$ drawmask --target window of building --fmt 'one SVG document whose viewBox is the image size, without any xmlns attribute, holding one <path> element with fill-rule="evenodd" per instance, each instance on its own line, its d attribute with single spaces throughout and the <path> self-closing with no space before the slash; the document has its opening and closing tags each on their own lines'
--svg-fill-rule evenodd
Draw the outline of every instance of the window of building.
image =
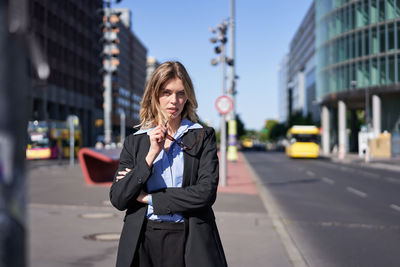
<svg viewBox="0 0 400 267">
<path fill-rule="evenodd" d="M 397 41 L 396 39 L 397 43 L 397 49 L 400 49 L 400 23 L 398 23 L 396 24 L 396 28 L 395 30 L 397 34 Z"/>
<path fill-rule="evenodd" d="M 379 84 L 381 85 L 385 85 L 386 83 L 386 62 L 385 57 L 380 57 L 379 60 L 379 75 L 380 80 Z"/>
<path fill-rule="evenodd" d="M 399 82 L 400 76 L 400 55 L 396 55 L 397 63 L 396 62 L 397 68 L 396 68 L 397 70 L 397 82 Z"/>
<path fill-rule="evenodd" d="M 385 0 L 378 0 L 379 2 L 378 9 L 379 7 L 379 21 L 384 21 L 385 19 Z"/>
<path fill-rule="evenodd" d="M 352 64 L 351 63 L 349 67 L 350 83 L 352 82 L 350 81 L 355 81 L 357 80 L 356 73 L 356 65 L 357 64 L 353 63 Z M 357 83 L 356 87 L 360 86 Z"/>
<path fill-rule="evenodd" d="M 386 0 L 386 19 L 391 20 L 389 19 L 394 19 L 395 17 L 395 11 L 394 7 L 395 3 L 394 4 L 395 0 Z"/>
<path fill-rule="evenodd" d="M 345 32 L 349 31 L 349 7 L 347 7 L 343 9 L 343 17 L 342 15 L 343 23 L 343 32 Z"/>
<path fill-rule="evenodd" d="M 361 57 L 363 52 L 363 47 L 362 36 L 362 32 L 357 32 L 356 35 L 356 57 Z"/>
<path fill-rule="evenodd" d="M 350 42 L 349 50 L 349 54 L 350 58 L 354 58 L 355 56 L 356 44 L 355 39 L 355 35 L 353 34 L 349 36 L 349 44 Z"/>
<path fill-rule="evenodd" d="M 395 10 L 396 14 L 396 17 L 400 17 L 400 0 L 396 0 L 395 3 L 396 1 L 396 12 Z"/>
<path fill-rule="evenodd" d="M 342 38 L 338 40 L 339 52 L 338 62 L 342 62 L 345 58 L 345 38 Z"/>
<path fill-rule="evenodd" d="M 369 15 L 370 20 L 370 24 L 377 23 L 378 21 L 378 10 L 376 1 L 371 1 L 370 8 L 370 17 Z"/>
<path fill-rule="evenodd" d="M 388 79 L 387 83 L 390 84 L 395 83 L 395 58 L 392 54 L 392 56 L 389 56 L 388 67 Z"/>
<path fill-rule="evenodd" d="M 349 66 L 347 65 L 346 64 L 343 68 L 343 89 L 345 89 L 349 88 L 350 83 L 349 78 Z"/>
<path fill-rule="evenodd" d="M 373 54 L 377 54 L 379 51 L 378 46 L 379 48 L 378 43 L 378 41 L 377 28 L 375 27 L 371 29 L 371 53 Z"/>
<path fill-rule="evenodd" d="M 370 86 L 370 64 L 369 60 L 367 60 L 363 62 L 363 70 L 362 68 L 363 76 L 363 87 L 367 87 Z"/>
<path fill-rule="evenodd" d="M 368 29 L 363 31 L 363 37 L 364 51 L 363 55 L 369 55 L 371 53 L 370 48 L 370 32 Z"/>
<path fill-rule="evenodd" d="M 349 22 L 350 30 L 354 29 L 356 26 L 356 12 L 355 14 L 356 9 L 354 4 L 353 3 L 350 7 L 349 18 L 350 19 Z"/>
<path fill-rule="evenodd" d="M 383 25 L 382 24 L 379 28 L 379 52 L 381 53 L 385 52 L 386 45 L 385 34 L 385 26 Z"/>
<path fill-rule="evenodd" d="M 388 51 L 392 51 L 395 50 L 395 43 L 394 24 L 389 24 L 388 27 Z"/>
<path fill-rule="evenodd" d="M 342 25 L 343 19 L 343 10 L 339 10 L 336 15 L 335 17 L 336 19 L 336 35 L 338 35 L 342 33 L 343 31 L 342 27 L 343 23 Z"/>
<path fill-rule="evenodd" d="M 373 86 L 379 85 L 378 84 L 379 75 L 378 70 L 378 62 L 377 58 L 373 58 L 372 60 L 371 58 L 370 71 L 370 84 Z"/>
<path fill-rule="evenodd" d="M 362 62 L 357 62 L 356 65 L 356 75 L 357 75 L 356 79 L 357 83 L 357 87 L 363 87 L 364 85 L 364 81 L 363 77 L 364 79 L 363 70 L 363 66 Z"/>
<path fill-rule="evenodd" d="M 344 60 L 348 60 L 349 58 L 349 37 L 347 36 L 345 36 L 343 40 L 344 42 Z"/>
<path fill-rule="evenodd" d="M 355 4 L 355 8 L 356 24 L 356 28 L 361 27 L 365 25 L 364 22 L 364 17 L 362 4 L 363 3 L 359 2 Z"/>
</svg>

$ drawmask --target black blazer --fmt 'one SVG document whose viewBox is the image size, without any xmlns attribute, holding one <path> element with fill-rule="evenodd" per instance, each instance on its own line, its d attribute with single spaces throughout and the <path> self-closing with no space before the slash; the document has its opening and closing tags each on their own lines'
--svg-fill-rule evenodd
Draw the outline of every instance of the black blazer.
<svg viewBox="0 0 400 267">
<path fill-rule="evenodd" d="M 184 151 L 184 166 L 182 188 L 167 188 L 151 194 L 155 214 L 181 213 L 184 219 L 186 239 L 185 250 L 185 263 L 187 267 L 216 267 L 227 266 L 223 249 L 215 221 L 215 217 L 211 207 L 215 201 L 219 177 L 219 168 L 215 132 L 213 128 L 205 127 L 201 140 L 189 151 Z M 147 205 L 136 201 L 141 189 L 145 188 L 146 182 L 152 173 L 152 168 L 148 168 L 145 158 L 149 150 L 150 144 L 149 136 L 145 133 L 136 135 L 131 135 L 126 138 L 120 157 L 120 162 L 117 172 L 129 168 L 133 169 L 125 177 L 117 182 L 115 176 L 110 191 L 110 201 L 118 210 L 127 210 L 120 239 L 116 267 L 129 267 L 136 252 L 141 230 L 147 211 Z M 183 135 L 182 142 L 189 146 L 193 145 L 203 129 L 192 129 Z"/>
</svg>

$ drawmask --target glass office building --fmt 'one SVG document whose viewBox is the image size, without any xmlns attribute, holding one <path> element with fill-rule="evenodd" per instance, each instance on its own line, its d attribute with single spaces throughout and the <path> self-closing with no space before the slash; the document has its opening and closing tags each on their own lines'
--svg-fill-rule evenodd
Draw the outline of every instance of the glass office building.
<svg viewBox="0 0 400 267">
<path fill-rule="evenodd" d="M 371 114 L 378 106 L 380 110 L 379 127 L 381 131 L 400 132 L 400 0 L 316 0 L 316 9 L 317 85 L 317 98 L 321 104 L 334 109 L 339 100 L 345 101 L 346 107 L 351 110 L 366 109 L 368 102 L 366 98 L 374 96 L 379 97 L 380 105 L 371 107 Z"/>
</svg>

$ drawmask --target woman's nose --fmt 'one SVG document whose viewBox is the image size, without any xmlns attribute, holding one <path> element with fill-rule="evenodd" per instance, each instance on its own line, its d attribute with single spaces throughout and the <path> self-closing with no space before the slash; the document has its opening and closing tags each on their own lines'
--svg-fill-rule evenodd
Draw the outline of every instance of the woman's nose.
<svg viewBox="0 0 400 267">
<path fill-rule="evenodd" d="M 177 98 L 178 98 L 177 94 L 172 94 L 171 97 L 171 103 L 177 103 Z"/>
</svg>

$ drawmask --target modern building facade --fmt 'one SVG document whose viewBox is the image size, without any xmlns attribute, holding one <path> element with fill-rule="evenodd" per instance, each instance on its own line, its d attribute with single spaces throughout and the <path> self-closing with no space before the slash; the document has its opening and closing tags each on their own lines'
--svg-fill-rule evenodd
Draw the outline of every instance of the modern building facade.
<svg viewBox="0 0 400 267">
<path fill-rule="evenodd" d="M 98 71 L 101 67 L 101 60 L 99 56 L 102 48 L 99 42 L 101 35 L 100 25 L 102 17 L 95 12 L 104 5 L 102 0 L 89 0 L 85 1 L 71 0 L 56 1 L 44 0 L 30 0 L 29 7 L 30 26 L 35 38 L 37 38 L 48 60 L 50 67 L 50 78 L 44 82 L 40 80 L 32 74 L 32 89 L 29 93 L 29 100 L 30 108 L 29 114 L 30 120 L 66 120 L 68 115 L 78 115 L 82 129 L 82 141 L 84 146 L 93 145 L 95 140 L 94 123 L 95 117 L 102 113 L 102 101 L 101 76 Z"/>
<path fill-rule="evenodd" d="M 339 0 L 316 0 L 316 14 L 317 99 L 322 109 L 323 143 L 324 153 L 329 153 L 336 144 L 342 154 L 349 150 L 353 151 L 357 149 L 357 136 L 360 129 L 360 114 L 364 119 L 364 123 L 375 136 L 386 130 L 394 135 L 400 133 L 400 1 L 390 0 L 355 0 L 351 1 Z"/>
<path fill-rule="evenodd" d="M 117 32 L 118 40 L 115 45 L 119 60 L 117 68 L 112 77 L 112 128 L 114 137 L 119 136 L 121 121 L 121 113 L 125 113 L 126 123 L 125 121 L 126 129 L 128 134 L 133 131 L 133 126 L 139 124 L 140 120 L 139 116 L 140 104 L 145 87 L 146 77 L 146 67 L 147 49 L 138 38 L 131 30 L 131 10 L 123 8 L 112 9 L 112 13 L 120 15 L 114 18 L 115 27 L 110 30 Z"/>
<path fill-rule="evenodd" d="M 287 90 L 287 74 L 288 66 L 287 68 L 288 62 L 288 55 L 285 55 L 280 64 L 278 67 L 278 109 L 279 107 L 278 114 L 278 120 L 281 124 L 282 123 L 286 122 L 288 118 L 289 105 Z"/>
<path fill-rule="evenodd" d="M 154 57 L 150 56 L 147 59 L 147 61 L 146 80 L 147 83 L 151 75 L 154 71 L 160 64 Z"/>
<path fill-rule="evenodd" d="M 304 117 L 310 114 L 313 121 L 319 122 L 320 118 L 319 106 L 315 103 L 315 72 L 316 68 L 315 57 L 315 2 L 313 1 L 292 40 L 290 44 L 290 49 L 288 61 L 288 65 L 287 80 L 288 80 L 287 93 L 289 103 L 288 108 L 288 116 L 299 112 Z"/>
</svg>

